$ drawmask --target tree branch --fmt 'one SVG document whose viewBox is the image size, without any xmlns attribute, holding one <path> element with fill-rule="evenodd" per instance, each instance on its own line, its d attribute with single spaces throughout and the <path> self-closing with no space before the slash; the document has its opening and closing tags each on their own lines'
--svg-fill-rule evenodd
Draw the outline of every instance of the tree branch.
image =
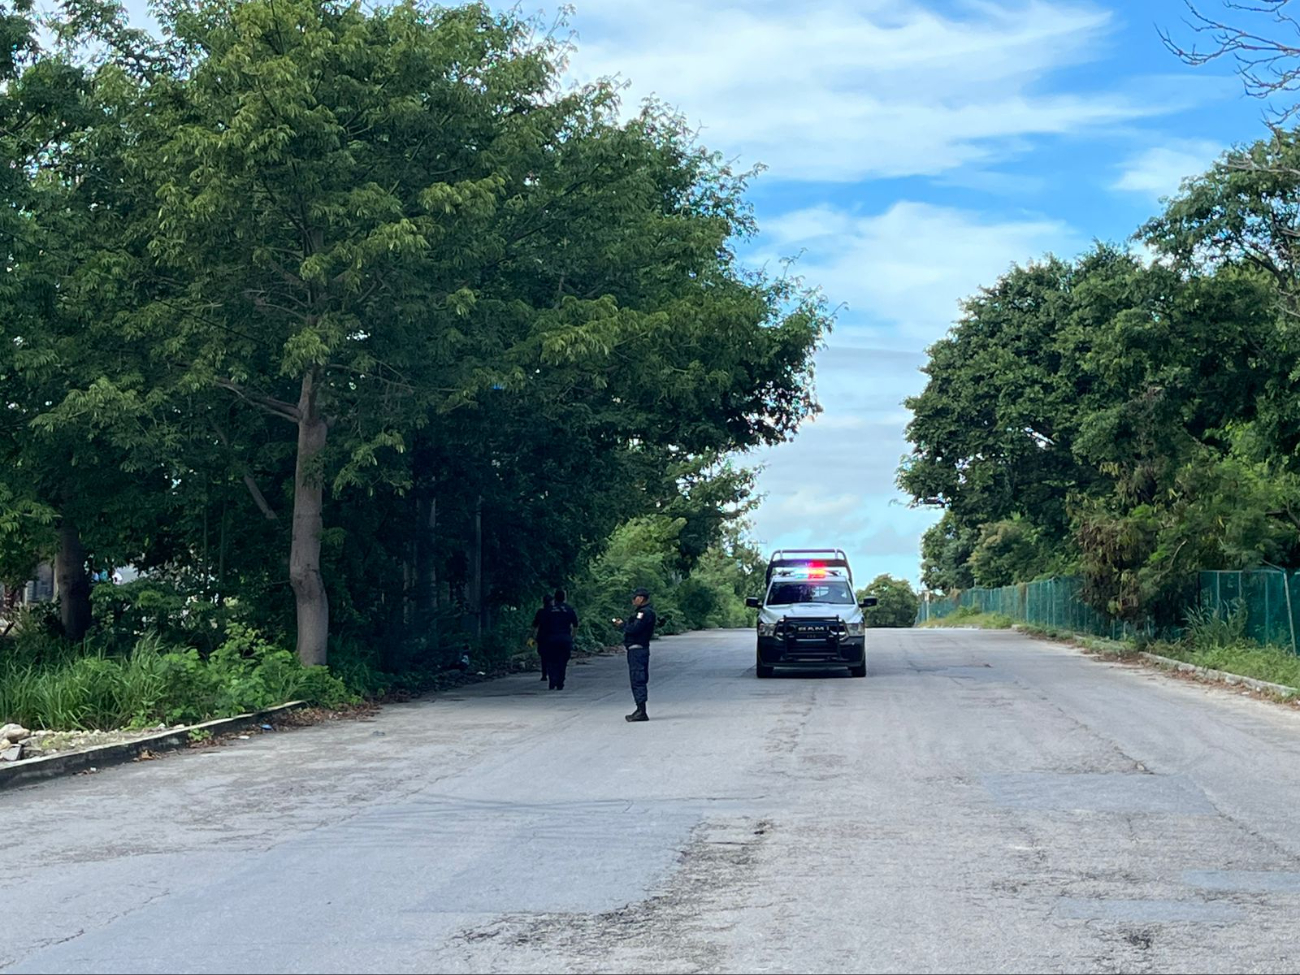
<svg viewBox="0 0 1300 975">
<path fill-rule="evenodd" d="M 234 381 L 218 377 L 213 377 L 213 382 L 220 387 L 233 392 L 245 401 L 266 411 L 296 424 L 300 421 L 301 415 L 298 407 L 290 403 L 247 389 Z"/>
<path fill-rule="evenodd" d="M 265 497 L 256 483 L 249 466 L 233 449 L 224 431 L 215 421 L 211 421 L 211 425 L 218 438 L 227 450 L 239 469 L 242 479 L 258 507 L 268 521 L 278 521 L 278 515 L 269 505 Z"/>
<path fill-rule="evenodd" d="M 1183 20 L 1196 35 L 1209 35 L 1212 40 L 1209 48 L 1201 49 L 1194 44 L 1188 47 L 1174 40 L 1170 31 L 1164 28 L 1157 29 L 1165 47 L 1186 64 L 1197 68 L 1224 57 L 1236 61 L 1237 71 L 1249 96 L 1265 99 L 1282 92 L 1290 92 L 1300 88 L 1300 22 L 1284 10 L 1292 0 L 1223 0 L 1224 9 L 1262 16 L 1296 35 L 1298 40 L 1289 41 L 1205 15 L 1189 0 L 1183 0 L 1191 16 Z M 1276 127 L 1300 111 L 1300 104 L 1271 109 Z"/>
</svg>

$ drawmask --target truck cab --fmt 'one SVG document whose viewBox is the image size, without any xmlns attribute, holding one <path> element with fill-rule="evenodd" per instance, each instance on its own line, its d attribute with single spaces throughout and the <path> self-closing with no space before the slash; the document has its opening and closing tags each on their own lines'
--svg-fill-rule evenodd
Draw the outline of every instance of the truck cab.
<svg viewBox="0 0 1300 975">
<path fill-rule="evenodd" d="M 853 677 L 866 677 L 864 611 L 878 602 L 873 596 L 859 602 L 854 595 L 852 575 L 847 557 L 841 549 L 789 549 L 775 551 L 767 566 L 765 595 L 746 599 L 747 605 L 758 609 L 756 661 L 756 677 L 771 678 L 778 669 L 824 669 L 845 666 Z"/>
</svg>

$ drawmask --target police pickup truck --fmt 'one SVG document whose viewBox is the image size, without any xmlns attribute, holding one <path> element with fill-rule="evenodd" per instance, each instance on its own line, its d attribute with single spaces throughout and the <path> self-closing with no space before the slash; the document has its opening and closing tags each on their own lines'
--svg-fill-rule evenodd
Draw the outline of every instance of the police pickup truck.
<svg viewBox="0 0 1300 975">
<path fill-rule="evenodd" d="M 825 669 L 831 667 L 847 667 L 852 677 L 866 677 L 864 610 L 878 603 L 874 596 L 856 601 L 847 555 L 840 549 L 787 549 L 774 552 L 767 567 L 765 596 L 747 598 L 746 605 L 759 610 L 757 628 L 756 677 L 771 678 L 777 668 Z"/>
</svg>

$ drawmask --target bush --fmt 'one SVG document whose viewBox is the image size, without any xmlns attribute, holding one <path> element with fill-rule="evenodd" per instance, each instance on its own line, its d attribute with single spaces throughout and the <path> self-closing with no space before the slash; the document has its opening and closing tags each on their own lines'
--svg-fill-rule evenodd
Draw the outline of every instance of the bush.
<svg viewBox="0 0 1300 975">
<path fill-rule="evenodd" d="M 7 654 L 0 663 L 0 720 L 53 730 L 78 730 L 144 727 L 157 723 L 193 722 L 263 709 L 295 698 L 334 708 L 356 699 L 342 682 L 322 667 L 304 668 L 294 654 L 265 640 L 257 631 L 233 622 L 226 638 L 206 661 L 194 647 L 168 647 L 157 634 L 145 634 L 126 654 L 112 655 L 103 646 L 93 647 L 81 656 L 51 663 L 20 660 Z"/>
<path fill-rule="evenodd" d="M 1219 607 L 1197 606 L 1187 612 L 1187 637 L 1192 647 L 1200 651 L 1236 646 L 1249 642 L 1246 636 L 1247 614 L 1245 606 L 1241 600 L 1233 600 L 1221 611 Z"/>
<path fill-rule="evenodd" d="M 894 578 L 887 574 L 881 574 L 855 595 L 859 600 L 869 595 L 878 598 L 878 605 L 865 611 L 864 617 L 868 626 L 874 628 L 892 628 L 913 627 L 920 607 L 919 599 L 908 580 Z"/>
<path fill-rule="evenodd" d="M 236 608 L 233 601 L 219 603 L 205 593 L 190 591 L 172 582 L 146 578 L 141 578 L 122 585 L 100 585 L 93 587 L 91 595 L 93 612 L 98 628 L 112 648 L 128 648 L 147 633 L 157 633 L 168 644 L 196 647 L 203 655 L 211 654 L 222 641 Z"/>
<path fill-rule="evenodd" d="M 934 617 L 922 626 L 929 628 L 953 626 L 975 627 L 989 629 L 1010 629 L 1015 621 L 1007 615 L 998 613 L 986 613 L 974 606 L 961 606 L 945 617 Z"/>
<path fill-rule="evenodd" d="M 509 608 L 496 611 L 491 628 L 478 638 L 454 628 L 454 622 L 445 619 L 439 629 L 439 639 L 424 638 L 396 646 L 383 647 L 373 641 L 344 636 L 331 637 L 328 670 L 352 692 L 370 699 L 381 699 L 393 694 L 416 695 L 435 687 L 450 670 L 496 673 L 508 669 L 512 658 L 524 651 L 535 607 L 525 609 Z"/>
</svg>

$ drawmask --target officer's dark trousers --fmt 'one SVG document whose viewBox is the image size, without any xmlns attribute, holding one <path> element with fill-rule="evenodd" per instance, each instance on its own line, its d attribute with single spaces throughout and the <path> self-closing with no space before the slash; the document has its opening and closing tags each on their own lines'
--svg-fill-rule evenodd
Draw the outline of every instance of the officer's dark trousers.
<svg viewBox="0 0 1300 975">
<path fill-rule="evenodd" d="M 627 653 L 630 681 L 634 702 L 639 706 L 646 704 L 649 673 L 650 649 L 646 646 L 628 646 Z"/>
<path fill-rule="evenodd" d="M 572 654 L 572 641 L 547 641 L 541 645 L 544 671 L 549 680 L 551 687 L 563 688 L 566 678 L 567 666 Z"/>
</svg>

